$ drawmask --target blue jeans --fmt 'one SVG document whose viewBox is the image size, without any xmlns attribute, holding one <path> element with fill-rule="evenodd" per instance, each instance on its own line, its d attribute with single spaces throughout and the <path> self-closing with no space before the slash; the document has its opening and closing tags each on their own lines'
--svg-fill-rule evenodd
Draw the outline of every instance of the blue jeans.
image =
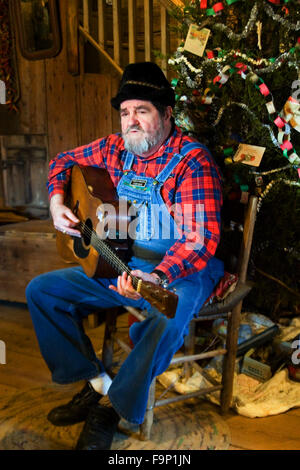
<svg viewBox="0 0 300 470">
<path fill-rule="evenodd" d="M 105 370 L 102 363 L 97 357 L 92 345 L 82 326 L 82 320 L 95 309 L 126 305 L 148 310 L 148 316 L 144 321 L 131 325 L 130 336 L 135 346 L 122 365 L 111 385 L 108 394 L 115 409 L 121 416 L 130 422 L 138 424 L 143 422 L 147 401 L 149 388 L 153 378 L 166 370 L 174 354 L 182 346 L 184 337 L 187 333 L 190 320 L 195 316 L 223 274 L 223 264 L 213 257 L 203 271 L 175 281 L 168 288 L 175 288 L 179 299 L 176 315 L 173 319 L 169 319 L 159 312 L 143 299 L 130 300 L 107 288 L 111 284 L 116 285 L 116 279 L 95 279 L 87 277 L 80 266 L 51 272 L 38 276 L 29 283 L 26 290 L 28 304 L 41 352 L 52 374 L 53 381 L 62 384 L 93 378 Z M 154 268 L 149 265 L 149 272 Z"/>
</svg>

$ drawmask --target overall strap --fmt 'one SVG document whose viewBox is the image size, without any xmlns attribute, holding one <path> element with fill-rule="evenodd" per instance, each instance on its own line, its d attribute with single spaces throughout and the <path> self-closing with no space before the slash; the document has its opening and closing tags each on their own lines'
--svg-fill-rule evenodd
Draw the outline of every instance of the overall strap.
<svg viewBox="0 0 300 470">
<path fill-rule="evenodd" d="M 181 149 L 179 154 L 175 154 L 169 162 L 161 172 L 160 174 L 154 179 L 160 183 L 164 183 L 170 175 L 173 170 L 176 166 L 191 150 L 196 149 L 201 149 L 206 150 L 209 154 L 209 150 L 203 145 L 197 142 L 192 142 L 186 145 Z"/>
<path fill-rule="evenodd" d="M 134 160 L 134 156 L 131 152 L 127 151 L 126 154 L 125 160 L 123 168 L 124 171 L 127 171 L 131 169 L 132 164 Z"/>
<path fill-rule="evenodd" d="M 164 183 L 167 179 L 173 170 L 183 157 L 181 154 L 174 154 L 174 155 L 168 163 L 159 174 L 158 176 L 154 179 L 160 183 Z"/>
<path fill-rule="evenodd" d="M 186 144 L 180 151 L 180 153 L 181 155 L 186 156 L 191 150 L 196 149 L 202 149 L 209 153 L 210 155 L 210 152 L 208 148 L 204 145 L 198 142 L 193 142 Z"/>
</svg>

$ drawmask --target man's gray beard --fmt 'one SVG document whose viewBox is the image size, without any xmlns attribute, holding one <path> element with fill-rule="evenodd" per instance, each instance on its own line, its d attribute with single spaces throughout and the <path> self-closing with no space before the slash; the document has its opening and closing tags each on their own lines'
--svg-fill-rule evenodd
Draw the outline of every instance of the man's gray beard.
<svg viewBox="0 0 300 470">
<path fill-rule="evenodd" d="M 138 140 L 131 139 L 126 133 L 121 134 L 124 140 L 124 145 L 125 149 L 132 153 L 137 155 L 141 155 L 148 152 L 158 144 L 162 140 L 164 133 L 162 122 L 159 129 L 155 136 L 151 136 L 145 135 L 142 139 Z"/>
</svg>

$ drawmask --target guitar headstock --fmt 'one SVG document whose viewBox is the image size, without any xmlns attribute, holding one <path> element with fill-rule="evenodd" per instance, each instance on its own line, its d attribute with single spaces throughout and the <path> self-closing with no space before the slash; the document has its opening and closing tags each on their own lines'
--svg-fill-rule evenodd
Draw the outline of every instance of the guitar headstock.
<svg viewBox="0 0 300 470">
<path fill-rule="evenodd" d="M 138 283 L 138 287 L 137 291 L 142 295 L 142 297 L 146 300 L 153 306 L 169 318 L 173 318 L 175 316 L 178 300 L 178 296 L 174 293 L 155 284 L 151 282 L 147 281 L 141 281 Z"/>
</svg>

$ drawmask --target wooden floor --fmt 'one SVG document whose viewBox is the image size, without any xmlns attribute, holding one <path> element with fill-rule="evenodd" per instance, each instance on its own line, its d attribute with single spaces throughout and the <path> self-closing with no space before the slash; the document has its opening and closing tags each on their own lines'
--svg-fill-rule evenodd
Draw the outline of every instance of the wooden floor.
<svg viewBox="0 0 300 470">
<path fill-rule="evenodd" d="M 6 364 L 0 364 L 0 378 L 1 400 L 5 400 L 5 395 L 9 396 L 13 392 L 24 391 L 48 385 L 51 379 L 48 370 L 41 357 L 29 314 L 26 305 L 0 302 L 0 339 L 6 343 Z M 231 444 L 229 450 L 300 450 L 300 407 L 276 416 L 253 419 L 242 417 L 233 412 L 222 418 L 229 427 L 231 436 Z M 100 349 L 103 331 L 103 326 L 91 330 L 88 333 L 95 347 L 96 351 Z M 210 409 L 219 414 L 218 407 L 205 402 L 205 409 Z"/>
</svg>

